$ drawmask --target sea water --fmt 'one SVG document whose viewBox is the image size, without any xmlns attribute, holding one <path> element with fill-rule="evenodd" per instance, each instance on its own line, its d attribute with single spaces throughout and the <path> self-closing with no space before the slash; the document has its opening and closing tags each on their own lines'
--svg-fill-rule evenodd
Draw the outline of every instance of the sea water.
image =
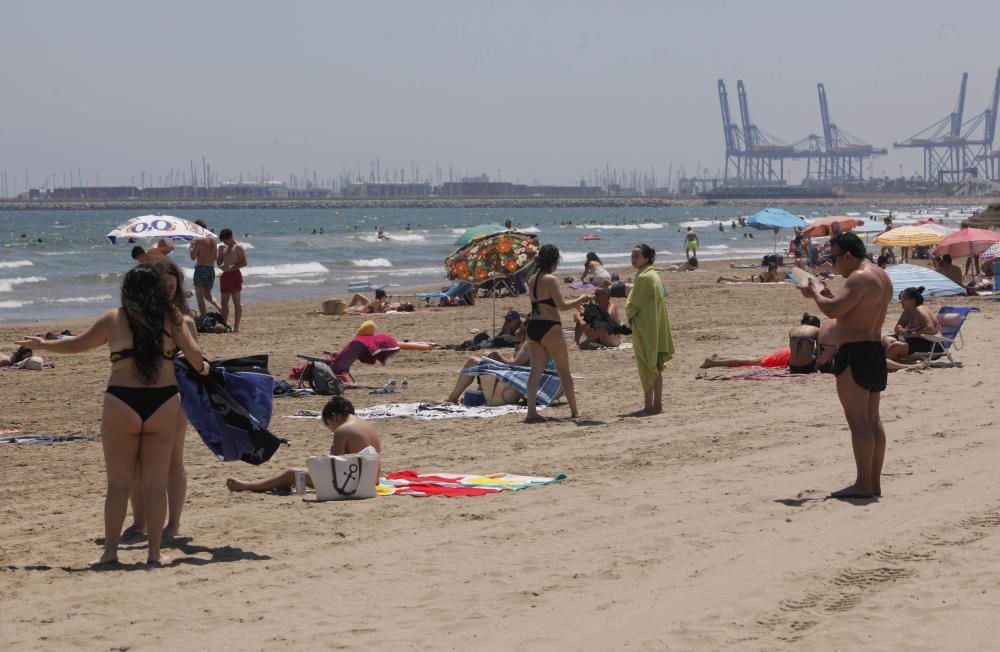
<svg viewBox="0 0 1000 652">
<path fill-rule="evenodd" d="M 758 258 L 776 248 L 772 232 L 730 226 L 740 216 L 749 216 L 755 210 L 745 207 L 702 207 L 674 206 L 647 208 L 508 208 L 222 209 L 177 211 L 172 214 L 192 220 L 204 219 L 215 232 L 230 227 L 237 240 L 247 245 L 248 267 L 244 269 L 243 302 L 343 295 L 351 282 L 387 284 L 389 292 L 398 294 L 418 288 L 446 287 L 444 260 L 456 248 L 455 239 L 471 226 L 511 220 L 516 228 L 537 233 L 542 243 L 553 243 L 563 252 L 559 275 L 580 277 L 586 252 L 595 250 L 607 266 L 628 266 L 631 247 L 644 242 L 658 250 L 657 263 L 684 260 L 684 233 L 691 226 L 700 238 L 699 258 L 705 260 Z M 138 213 L 116 210 L 40 211 L 0 211 L 0 321 L 66 318 L 94 314 L 117 305 L 121 277 L 133 264 L 130 243 L 109 244 L 104 235 Z M 934 216 L 954 228 L 973 211 L 929 207 L 892 210 L 896 226 Z M 785 207 L 807 219 L 834 213 L 881 219 L 890 209 L 859 204 L 828 209 L 818 206 Z M 192 277 L 193 265 L 182 242 L 171 257 Z M 777 240 L 778 250 L 786 250 L 792 232 L 783 230 Z M 586 235 L 600 235 L 600 241 L 579 240 Z M 379 228 L 387 238 L 378 238 Z"/>
</svg>

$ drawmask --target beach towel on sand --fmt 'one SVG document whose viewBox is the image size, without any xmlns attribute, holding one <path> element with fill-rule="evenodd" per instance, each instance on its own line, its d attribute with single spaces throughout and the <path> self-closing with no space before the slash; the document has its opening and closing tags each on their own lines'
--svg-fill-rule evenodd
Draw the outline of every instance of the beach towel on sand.
<svg viewBox="0 0 1000 652">
<path fill-rule="evenodd" d="M 268 429 L 273 403 L 273 380 L 269 374 L 252 371 L 234 371 L 238 369 L 254 369 L 239 364 L 239 359 L 214 364 L 209 376 L 202 376 L 193 370 L 184 358 L 175 359 L 175 373 L 185 415 L 198 432 L 203 441 L 221 462 L 239 460 L 256 465 L 268 461 L 280 445 L 288 442 L 273 435 Z"/>
<path fill-rule="evenodd" d="M 542 477 L 522 476 L 503 473 L 486 475 L 443 473 L 420 475 L 413 471 L 408 470 L 389 474 L 380 479 L 377 491 L 379 495 L 405 495 L 423 497 L 434 495 L 441 495 L 449 497 L 478 496 L 510 490 L 517 490 L 544 485 L 565 480 L 567 476 L 562 474 L 552 477 Z"/>
<path fill-rule="evenodd" d="M 493 407 L 486 406 L 468 407 L 460 404 L 444 403 L 440 404 L 424 403 L 401 403 L 379 405 L 357 410 L 355 415 L 363 419 L 382 419 L 398 417 L 404 417 L 431 420 L 453 418 L 491 418 L 510 414 L 525 413 L 526 407 L 511 405 L 505 405 Z M 302 410 L 293 415 L 289 415 L 288 418 L 320 418 L 320 413 L 316 411 Z M 540 404 L 539 409 L 545 409 Z"/>
<path fill-rule="evenodd" d="M 644 392 L 649 391 L 657 376 L 673 356 L 675 349 L 663 295 L 663 285 L 652 265 L 647 265 L 636 275 L 634 285 L 626 303 L 626 311 L 632 331 L 633 348 L 641 382 Z"/>
</svg>

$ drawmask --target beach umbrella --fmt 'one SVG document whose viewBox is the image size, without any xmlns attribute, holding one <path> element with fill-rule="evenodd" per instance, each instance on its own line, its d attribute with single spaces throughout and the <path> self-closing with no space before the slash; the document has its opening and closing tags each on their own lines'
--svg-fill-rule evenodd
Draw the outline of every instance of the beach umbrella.
<svg viewBox="0 0 1000 652">
<path fill-rule="evenodd" d="M 469 228 L 454 241 L 455 246 L 460 247 L 467 245 L 475 238 L 487 235 L 498 233 L 506 230 L 506 227 L 495 224 L 483 224 Z"/>
<path fill-rule="evenodd" d="M 909 264 L 890 265 L 885 270 L 893 285 L 893 299 L 898 301 L 898 296 L 901 291 L 909 287 L 924 287 L 923 296 L 953 296 L 966 294 L 966 289 L 955 283 L 941 274 L 927 267 Z"/>
<path fill-rule="evenodd" d="M 992 260 L 1000 256 L 1000 242 L 999 242 L 992 245 L 983 252 L 980 256 L 981 260 L 985 261 L 988 260 Z"/>
<path fill-rule="evenodd" d="M 445 261 L 450 280 L 465 280 L 477 285 L 493 279 L 493 329 L 496 334 L 496 278 L 501 277 L 509 278 L 521 273 L 528 274 L 534 266 L 539 247 L 537 237 L 533 234 L 509 230 L 481 235 L 472 239 L 469 243 L 453 252 Z"/>
<path fill-rule="evenodd" d="M 768 208 L 756 213 L 746 220 L 746 225 L 755 228 L 763 230 L 769 229 L 774 231 L 774 250 L 776 253 L 777 247 L 777 239 L 778 231 L 783 228 L 807 227 L 808 223 L 802 218 L 782 209 L 774 208 Z"/>
<path fill-rule="evenodd" d="M 802 234 L 812 237 L 832 235 L 833 224 L 838 224 L 841 231 L 847 231 L 865 225 L 866 221 L 856 217 L 846 216 L 827 216 L 812 221 Z"/>
<path fill-rule="evenodd" d="M 182 218 L 166 215 L 144 215 L 132 218 L 107 234 L 106 238 L 114 245 L 119 239 L 129 240 L 142 239 L 173 239 L 190 241 L 196 238 L 212 235 L 209 231 L 191 221 Z"/>
<path fill-rule="evenodd" d="M 945 238 L 944 234 L 924 227 L 908 226 L 903 226 L 884 232 L 875 238 L 872 243 L 882 246 L 892 246 L 910 247 L 935 245 Z"/>
<path fill-rule="evenodd" d="M 971 228 L 962 228 L 946 237 L 937 244 L 932 253 L 934 255 L 949 255 L 953 258 L 974 256 L 983 253 L 992 245 L 1000 241 L 1000 233 L 985 229 Z"/>
</svg>

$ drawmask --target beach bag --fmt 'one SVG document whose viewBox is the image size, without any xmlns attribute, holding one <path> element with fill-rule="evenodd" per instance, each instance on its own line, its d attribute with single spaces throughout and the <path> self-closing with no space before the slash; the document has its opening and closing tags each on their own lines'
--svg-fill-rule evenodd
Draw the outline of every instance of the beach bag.
<svg viewBox="0 0 1000 652">
<path fill-rule="evenodd" d="M 303 369 L 299 377 L 299 387 L 307 386 L 315 391 L 318 395 L 340 395 L 344 392 L 345 385 L 334 373 L 328 364 L 321 362 L 309 361 Z"/>
<path fill-rule="evenodd" d="M 40 371 L 44 369 L 44 359 L 40 356 L 32 356 L 22 360 L 13 366 L 19 369 Z"/>
<path fill-rule="evenodd" d="M 520 401 L 521 395 L 518 391 L 504 381 L 500 380 L 495 376 L 487 374 L 479 375 L 479 382 L 486 405 L 492 407 L 516 404 Z"/>
<path fill-rule="evenodd" d="M 324 301 L 322 304 L 322 313 L 325 315 L 341 315 L 346 312 L 347 304 L 343 299 L 333 298 Z"/>
<path fill-rule="evenodd" d="M 373 447 L 369 446 L 359 453 L 336 456 L 312 456 L 307 459 L 307 466 L 316 493 L 317 501 L 362 499 L 375 497 L 380 457 Z"/>
</svg>

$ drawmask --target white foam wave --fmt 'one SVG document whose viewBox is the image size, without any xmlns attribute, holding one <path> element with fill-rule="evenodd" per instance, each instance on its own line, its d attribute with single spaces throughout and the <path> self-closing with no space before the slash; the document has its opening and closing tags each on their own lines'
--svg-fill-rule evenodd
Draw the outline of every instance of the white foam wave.
<svg viewBox="0 0 1000 652">
<path fill-rule="evenodd" d="M 325 266 L 318 262 L 308 262 L 306 263 L 291 263 L 271 265 L 252 266 L 246 267 L 243 271 L 245 275 L 268 277 L 309 276 L 324 274 L 329 271 Z"/>
<path fill-rule="evenodd" d="M 443 273 L 444 265 L 436 267 L 414 268 L 394 270 L 389 272 L 385 272 L 386 275 L 393 276 L 409 276 L 433 274 L 439 274 Z"/>
<path fill-rule="evenodd" d="M 47 280 L 46 277 L 31 276 L 32 277 L 0 278 L 0 292 L 12 292 L 14 284 L 15 285 L 30 283 L 43 282 Z"/>
<path fill-rule="evenodd" d="M 576 225 L 575 228 L 580 229 L 591 229 L 614 230 L 637 230 L 641 227 L 637 224 L 610 224 L 590 223 L 588 224 Z"/>
<path fill-rule="evenodd" d="M 33 303 L 32 301 L 25 301 L 9 300 L 7 301 L 0 301 L 0 308 L 5 309 L 13 309 L 20 308 Z"/>
<path fill-rule="evenodd" d="M 77 255 L 83 253 L 79 251 L 59 251 L 57 252 L 39 252 L 38 255 L 47 256 Z"/>
<path fill-rule="evenodd" d="M 60 298 L 55 300 L 55 303 L 85 303 L 101 301 L 106 301 L 112 299 L 112 295 L 102 295 L 86 297 L 76 297 Z"/>
<path fill-rule="evenodd" d="M 328 282 L 324 279 L 288 279 L 288 280 L 277 281 L 277 285 L 287 286 L 296 285 L 319 285 Z"/>
<path fill-rule="evenodd" d="M 386 232 L 386 236 L 393 240 L 405 242 L 421 242 L 426 240 L 425 236 L 415 233 L 406 233 Z"/>
<path fill-rule="evenodd" d="M 679 224 L 680 227 L 701 228 L 705 228 L 712 227 L 717 228 L 720 221 L 725 225 L 731 224 L 732 220 L 711 220 L 697 219 L 699 220 L 686 221 Z"/>
<path fill-rule="evenodd" d="M 375 258 L 371 259 L 357 259 L 349 260 L 348 263 L 354 266 L 361 267 L 391 267 L 393 266 L 391 261 L 385 258 Z"/>
<path fill-rule="evenodd" d="M 33 266 L 33 262 L 26 260 L 20 260 L 14 261 L 0 262 L 0 269 L 8 269 L 22 267 Z"/>
<path fill-rule="evenodd" d="M 517 230 L 523 233 L 536 233 L 534 234 L 540 233 L 540 229 L 535 226 L 529 226 L 522 228 L 517 228 Z"/>
<path fill-rule="evenodd" d="M 244 249 L 252 249 L 256 248 L 251 244 L 246 242 L 242 242 L 239 244 L 243 244 Z"/>
<path fill-rule="evenodd" d="M 703 248 L 710 250 L 720 250 L 727 249 L 731 248 L 727 245 L 723 244 L 717 244 L 715 245 L 708 245 Z"/>
<path fill-rule="evenodd" d="M 248 283 L 243 286 L 245 290 L 246 289 L 270 287 L 274 285 L 270 283 Z"/>
</svg>

